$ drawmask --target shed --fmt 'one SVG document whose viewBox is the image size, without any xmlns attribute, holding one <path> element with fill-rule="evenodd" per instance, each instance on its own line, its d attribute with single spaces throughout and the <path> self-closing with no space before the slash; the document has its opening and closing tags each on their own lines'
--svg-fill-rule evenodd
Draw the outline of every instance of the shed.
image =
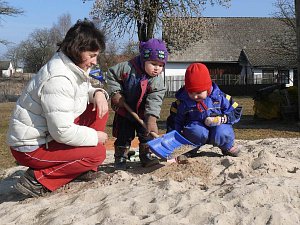
<svg viewBox="0 0 300 225">
<path fill-rule="evenodd" d="M 296 43 L 296 33 L 293 33 L 286 24 L 276 18 L 254 17 L 205 17 L 201 18 L 185 18 L 192 23 L 199 23 L 199 29 L 194 29 L 193 32 L 201 32 L 206 33 L 198 40 L 191 41 L 185 48 L 175 50 L 172 45 L 177 36 L 172 34 L 172 26 L 166 26 L 163 30 L 163 39 L 165 40 L 170 51 L 168 62 L 165 69 L 165 81 L 169 91 L 176 91 L 183 83 L 185 71 L 189 64 L 193 62 L 201 62 L 207 65 L 210 71 L 213 80 L 220 85 L 266 84 L 283 83 L 289 85 L 293 84 L 295 71 L 297 67 L 296 55 L 297 51 L 293 51 L 293 43 Z M 292 44 L 292 51 L 288 52 L 278 48 L 284 41 Z"/>
<path fill-rule="evenodd" d="M 3 77 L 11 77 L 14 71 L 14 69 L 12 63 L 9 61 L 0 61 L 0 76 Z"/>
</svg>

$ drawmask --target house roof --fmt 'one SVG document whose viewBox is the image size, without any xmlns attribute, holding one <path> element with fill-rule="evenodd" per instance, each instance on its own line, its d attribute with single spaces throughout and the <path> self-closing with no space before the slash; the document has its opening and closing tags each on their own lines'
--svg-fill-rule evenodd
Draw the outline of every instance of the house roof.
<svg viewBox="0 0 300 225">
<path fill-rule="evenodd" d="M 169 29 L 173 29 L 169 26 L 164 28 L 164 38 L 167 43 L 170 50 L 169 62 L 190 62 L 194 61 L 209 62 L 238 62 L 242 51 L 253 67 L 254 66 L 296 66 L 297 64 L 295 57 L 287 57 L 275 54 L 271 50 L 272 44 L 271 40 L 274 40 L 274 35 L 285 35 L 290 31 L 287 26 L 276 18 L 246 17 L 206 17 L 202 18 L 188 18 L 192 23 L 202 21 L 202 26 L 199 25 L 199 29 L 194 29 L 195 32 L 201 32 L 205 34 L 198 40 L 196 40 L 188 45 L 185 49 L 179 50 L 172 50 L 172 46 L 168 44 L 173 42 L 171 38 L 176 38 L 176 36 L 169 35 Z"/>
<path fill-rule="evenodd" d="M 281 67 L 297 68 L 296 59 L 297 58 L 286 55 L 287 56 L 277 55 L 271 52 L 268 53 L 267 50 L 263 49 L 258 49 L 252 48 L 254 49 L 248 49 L 242 50 L 241 55 L 241 56 L 244 55 L 249 63 L 254 67 L 266 68 L 270 67 L 270 68 L 275 66 L 280 68 Z"/>
<path fill-rule="evenodd" d="M 8 69 L 10 65 L 10 61 L 0 61 L 0 70 L 7 70 Z"/>
</svg>

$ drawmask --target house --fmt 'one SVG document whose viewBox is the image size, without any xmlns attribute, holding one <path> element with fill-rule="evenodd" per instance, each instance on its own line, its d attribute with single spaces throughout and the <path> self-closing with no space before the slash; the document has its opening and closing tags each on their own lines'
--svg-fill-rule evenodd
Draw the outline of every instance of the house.
<svg viewBox="0 0 300 225">
<path fill-rule="evenodd" d="M 11 62 L 9 61 L 0 61 L 0 77 L 11 77 L 14 71 L 14 69 Z"/>
<path fill-rule="evenodd" d="M 165 82 L 169 91 L 175 91 L 183 85 L 185 71 L 189 64 L 193 62 L 201 62 L 206 64 L 210 71 L 213 80 L 220 85 L 249 85 L 283 83 L 291 86 L 295 77 L 296 77 L 297 59 L 296 55 L 297 51 L 285 52 L 278 47 L 284 40 L 290 43 L 296 42 L 296 33 L 293 34 L 286 24 L 275 18 L 241 17 L 205 17 L 203 18 L 187 18 L 192 23 L 201 23 L 198 28 L 188 32 L 202 32 L 201 37 L 192 41 L 182 49 L 173 48 L 172 43 L 175 43 L 176 35 L 172 35 L 172 26 L 166 26 L 163 31 L 163 39 L 165 40 L 170 51 L 168 62 L 164 70 Z"/>
<path fill-rule="evenodd" d="M 18 73 L 23 73 L 24 72 L 23 68 L 19 67 L 15 69 L 15 72 Z"/>
</svg>

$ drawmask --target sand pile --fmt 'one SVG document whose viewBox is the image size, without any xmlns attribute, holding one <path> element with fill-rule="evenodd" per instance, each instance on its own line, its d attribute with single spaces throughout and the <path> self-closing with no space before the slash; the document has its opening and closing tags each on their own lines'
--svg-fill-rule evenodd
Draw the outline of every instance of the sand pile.
<svg viewBox="0 0 300 225">
<path fill-rule="evenodd" d="M 164 162 L 154 168 L 149 169 L 141 168 L 138 162 L 131 162 L 132 169 L 126 172 L 122 171 L 113 172 L 113 152 L 109 150 L 105 163 L 100 169 L 108 173 L 106 178 L 84 183 L 73 182 L 56 192 L 44 197 L 25 199 L 12 188 L 13 185 L 26 168 L 22 167 L 16 167 L 2 172 L 0 184 L 0 224 L 126 224 L 158 224 L 223 224 L 283 224 L 288 225 L 300 224 L 300 145 L 299 138 L 291 139 L 269 139 L 250 141 L 237 140 L 238 143 L 244 145 L 241 157 L 235 158 L 221 156 L 219 149 L 208 145 L 201 148 L 198 157 L 190 159 L 188 164 L 169 164 Z"/>
</svg>

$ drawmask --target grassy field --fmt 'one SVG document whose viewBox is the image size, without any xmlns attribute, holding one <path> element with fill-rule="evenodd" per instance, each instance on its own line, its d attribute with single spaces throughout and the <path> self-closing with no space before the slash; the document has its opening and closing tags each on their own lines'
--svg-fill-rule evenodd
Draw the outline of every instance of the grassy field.
<svg viewBox="0 0 300 225">
<path fill-rule="evenodd" d="M 239 105 L 243 106 L 243 114 L 242 118 L 240 122 L 234 125 L 236 139 L 253 140 L 257 139 L 272 138 L 287 138 L 298 137 L 300 136 L 299 129 L 299 125 L 296 121 L 290 120 L 262 120 L 254 119 L 253 104 L 255 103 L 251 97 L 234 97 L 235 101 L 237 101 Z M 0 169 L 11 167 L 16 165 L 14 160 L 11 155 L 8 147 L 5 142 L 9 119 L 10 115 L 15 103 L 0 103 L 1 126 L 0 131 Z M 161 117 L 158 122 L 159 129 L 159 133 L 162 134 L 166 131 L 165 125 L 166 119 L 169 114 L 169 109 L 171 102 L 175 100 L 172 98 L 165 98 L 162 109 L 161 113 Z M 113 112 L 111 112 L 109 120 L 107 126 L 106 131 L 111 138 L 112 123 L 113 119 Z"/>
<path fill-rule="evenodd" d="M 11 155 L 9 148 L 6 144 L 6 135 L 8 127 L 9 120 L 11 112 L 15 104 L 16 103 L 0 103 L 0 122 L 1 120 L 0 127 L 0 169 L 3 168 L 8 168 L 15 165 L 13 157 Z"/>
</svg>

